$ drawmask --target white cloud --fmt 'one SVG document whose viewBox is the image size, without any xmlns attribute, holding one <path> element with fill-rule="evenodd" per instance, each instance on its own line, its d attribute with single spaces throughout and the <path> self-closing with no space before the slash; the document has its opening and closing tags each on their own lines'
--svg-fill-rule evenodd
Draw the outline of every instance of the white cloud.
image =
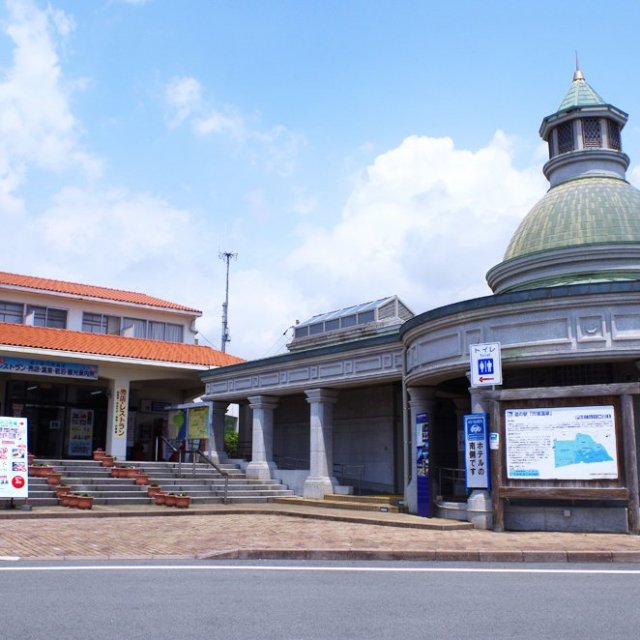
<svg viewBox="0 0 640 640">
<path fill-rule="evenodd" d="M 227 136 L 246 149 L 252 162 L 259 162 L 268 170 L 283 176 L 288 176 L 294 171 L 299 151 L 305 142 L 304 136 L 280 124 L 265 129 L 254 123 L 256 118 L 249 118 L 241 113 L 236 107 L 229 105 L 215 105 L 203 99 L 203 91 L 200 81 L 190 76 L 172 78 L 165 88 L 166 105 L 169 111 L 168 123 L 172 128 L 185 123 L 197 137 L 220 136 Z"/>
<path fill-rule="evenodd" d="M 521 171 L 513 166 L 510 140 L 498 131 L 489 145 L 475 152 L 456 149 L 452 139 L 411 136 L 397 147 L 377 157 L 348 199 L 340 221 L 334 228 L 306 227 L 303 242 L 289 258 L 289 269 L 296 274 L 301 289 L 331 291 L 334 308 L 398 293 L 417 313 L 469 296 L 489 294 L 484 277 L 487 270 L 500 261 L 509 239 L 523 216 L 547 188 L 538 167 Z"/>
</svg>

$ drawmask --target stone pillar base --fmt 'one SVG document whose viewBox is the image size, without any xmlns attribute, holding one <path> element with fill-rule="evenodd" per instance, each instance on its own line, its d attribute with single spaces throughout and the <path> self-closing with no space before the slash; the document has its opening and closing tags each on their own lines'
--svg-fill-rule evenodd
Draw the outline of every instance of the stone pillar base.
<svg viewBox="0 0 640 640">
<path fill-rule="evenodd" d="M 266 462 L 250 462 L 245 469 L 246 476 L 248 479 L 263 480 L 272 480 L 272 471 L 275 467 L 275 465 L 271 465 Z"/>
<path fill-rule="evenodd" d="M 493 528 L 493 515 L 491 497 L 488 491 L 482 490 L 473 490 L 467 501 L 467 508 L 468 520 L 473 524 L 476 529 L 480 529 L 489 530 Z"/>
<path fill-rule="evenodd" d="M 319 477 L 315 478 L 309 477 L 304 481 L 303 498 L 322 499 L 325 495 L 333 493 L 333 484 L 330 478 L 326 477 Z"/>
</svg>

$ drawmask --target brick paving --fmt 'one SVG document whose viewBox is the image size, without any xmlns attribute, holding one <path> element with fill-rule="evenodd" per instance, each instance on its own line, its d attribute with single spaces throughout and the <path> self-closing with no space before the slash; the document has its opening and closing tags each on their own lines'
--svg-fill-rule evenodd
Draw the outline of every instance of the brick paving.
<svg viewBox="0 0 640 640">
<path fill-rule="evenodd" d="M 463 560 L 640 562 L 640 537 L 633 535 L 603 534 L 493 532 L 458 528 L 451 521 L 418 518 L 407 514 L 374 513 L 339 510 L 256 505 L 180 512 L 176 510 L 96 508 L 93 512 L 74 512 L 59 507 L 41 508 L 30 513 L 2 512 L 0 519 L 0 556 L 30 559 L 269 558 Z"/>
</svg>

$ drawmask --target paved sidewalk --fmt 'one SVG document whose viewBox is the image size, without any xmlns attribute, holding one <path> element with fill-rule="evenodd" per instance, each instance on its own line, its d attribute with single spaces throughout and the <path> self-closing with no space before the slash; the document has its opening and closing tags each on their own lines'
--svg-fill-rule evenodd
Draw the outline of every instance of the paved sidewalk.
<svg viewBox="0 0 640 640">
<path fill-rule="evenodd" d="M 426 519 L 411 515 L 268 504 L 262 505 L 212 506 L 179 510 L 152 506 L 139 508 L 94 507 L 90 512 L 73 511 L 60 507 L 39 508 L 29 512 L 14 510 L 0 512 L 0 557 L 48 560 L 91 559 L 137 559 L 248 558 L 463 560 L 530 562 L 640 562 L 640 536 L 605 534 L 490 532 L 461 527 L 461 523 L 438 519 Z"/>
</svg>

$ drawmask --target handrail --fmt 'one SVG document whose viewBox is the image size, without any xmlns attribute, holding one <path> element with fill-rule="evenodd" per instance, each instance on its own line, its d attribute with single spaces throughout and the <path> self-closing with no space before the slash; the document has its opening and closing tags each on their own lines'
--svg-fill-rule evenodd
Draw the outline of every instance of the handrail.
<svg viewBox="0 0 640 640">
<path fill-rule="evenodd" d="M 181 444 L 179 447 L 174 446 L 171 441 L 163 436 L 157 436 L 156 461 L 158 461 L 158 446 L 161 441 L 165 443 L 173 452 L 177 453 L 178 461 L 178 475 L 182 478 L 182 457 L 183 453 L 192 453 L 193 471 L 192 471 L 194 478 L 196 474 L 196 461 L 195 454 L 197 454 L 202 458 L 220 474 L 225 480 L 224 486 L 223 503 L 228 504 L 228 491 L 229 473 L 220 467 L 203 452 L 196 448 L 184 449 Z M 182 440 L 183 445 L 186 440 Z"/>
<path fill-rule="evenodd" d="M 216 470 L 219 474 L 223 476 L 225 481 L 224 486 L 223 503 L 227 505 L 228 499 L 228 493 L 229 473 L 221 468 L 207 455 L 203 452 L 197 449 L 192 449 L 189 451 L 193 454 L 197 454 Z M 193 461 L 193 472 L 194 478 L 196 474 L 195 463 L 195 455 Z"/>
</svg>

